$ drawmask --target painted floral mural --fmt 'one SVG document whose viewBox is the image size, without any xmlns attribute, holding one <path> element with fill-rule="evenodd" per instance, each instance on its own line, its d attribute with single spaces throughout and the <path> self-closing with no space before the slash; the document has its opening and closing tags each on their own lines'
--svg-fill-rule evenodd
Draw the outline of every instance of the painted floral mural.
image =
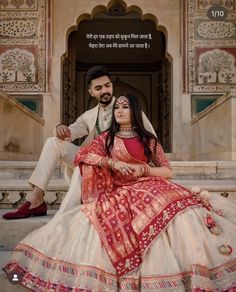
<svg viewBox="0 0 236 292">
<path fill-rule="evenodd" d="M 4 82 L 20 82 L 18 81 L 27 82 L 34 82 L 35 80 L 35 72 L 34 57 L 32 53 L 25 50 L 22 50 L 17 48 L 15 49 L 6 51 L 5 53 L 0 56 L 0 65 L 2 69 L 0 75 L 1 81 Z"/>
</svg>

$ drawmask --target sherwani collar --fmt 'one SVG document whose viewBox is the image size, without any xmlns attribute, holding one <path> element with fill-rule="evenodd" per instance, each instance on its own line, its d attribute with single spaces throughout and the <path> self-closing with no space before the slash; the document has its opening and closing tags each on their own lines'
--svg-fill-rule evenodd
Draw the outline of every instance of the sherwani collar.
<svg viewBox="0 0 236 292">
<path fill-rule="evenodd" d="M 94 111 L 92 112 L 91 119 L 91 123 L 95 129 L 97 119 L 98 117 L 99 109 L 100 107 L 98 103 L 96 107 L 94 107 Z M 113 96 L 111 103 L 105 108 L 107 108 L 109 109 L 107 110 L 112 109 L 114 103 L 116 99 L 117 98 Z"/>
</svg>

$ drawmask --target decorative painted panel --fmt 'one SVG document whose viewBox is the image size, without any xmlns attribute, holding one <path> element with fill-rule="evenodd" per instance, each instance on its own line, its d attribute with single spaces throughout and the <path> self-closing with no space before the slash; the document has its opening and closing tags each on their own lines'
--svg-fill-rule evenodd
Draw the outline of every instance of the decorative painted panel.
<svg viewBox="0 0 236 292">
<path fill-rule="evenodd" d="M 233 0 L 196 0 L 196 9 L 199 10 L 204 10 L 204 11 L 214 5 L 219 5 L 223 6 L 227 9 L 230 10 L 234 10 L 235 8 L 235 1 Z"/>
<path fill-rule="evenodd" d="M 36 83 L 36 76 L 37 68 L 36 70 L 37 58 L 37 51 L 36 53 L 37 47 L 29 46 L 27 49 L 27 46 L 20 47 L 20 46 L 14 48 L 13 46 L 9 47 L 10 46 L 0 46 L 0 64 L 1 68 L 0 75 L 0 83 L 19 83 L 21 82 Z"/>
<path fill-rule="evenodd" d="M 43 92 L 47 91 L 47 82 L 48 38 L 48 8 L 51 2 L 47 0 L 1 0 L 0 3 L 0 89 L 10 92 Z"/>
<path fill-rule="evenodd" d="M 236 68 L 235 64 L 236 56 L 236 52 L 231 48 L 222 48 L 218 49 L 206 48 L 196 48 L 197 64 L 196 63 L 197 79 L 197 84 L 236 84 Z"/>
<path fill-rule="evenodd" d="M 33 19 L 8 19 L 0 20 L 0 37 L 5 38 L 36 38 L 37 36 L 37 19 L 31 18 Z"/>
<path fill-rule="evenodd" d="M 37 5 L 39 0 L 1 0 L 0 3 L 0 10 L 20 10 L 26 10 L 28 11 L 33 10 L 37 10 Z"/>
<path fill-rule="evenodd" d="M 236 38 L 236 20 L 234 21 L 215 21 L 205 20 L 199 19 L 201 20 L 196 20 L 194 23 L 195 26 L 194 31 L 194 38 L 197 40 L 202 40 L 207 39 L 211 40 L 224 39 L 232 39 L 232 40 Z"/>
<path fill-rule="evenodd" d="M 208 93 L 217 92 L 227 92 L 236 87 L 236 11 L 235 0 L 189 0 L 185 0 L 184 45 L 185 43 L 184 52 L 184 87 L 186 92 L 210 92 Z M 224 20 L 211 20 L 207 15 L 207 10 L 215 5 L 220 5 L 227 9 L 227 18 Z"/>
</svg>

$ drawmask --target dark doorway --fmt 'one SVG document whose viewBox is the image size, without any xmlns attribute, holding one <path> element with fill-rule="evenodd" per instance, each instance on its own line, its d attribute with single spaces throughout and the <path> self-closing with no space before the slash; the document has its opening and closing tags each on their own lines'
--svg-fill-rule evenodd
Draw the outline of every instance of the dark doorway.
<svg viewBox="0 0 236 292">
<path fill-rule="evenodd" d="M 76 30 L 70 33 L 68 40 L 68 50 L 63 59 L 63 92 L 62 121 L 67 124 L 72 123 L 80 114 L 96 105 L 96 101 L 89 97 L 85 81 L 85 76 L 87 71 L 91 66 L 100 64 L 106 66 L 109 70 L 111 74 L 114 87 L 114 95 L 117 96 L 125 92 L 130 92 L 136 95 L 140 100 L 142 107 L 152 124 L 164 148 L 165 152 L 171 152 L 171 64 L 166 57 L 166 40 L 164 34 L 156 29 L 154 21 L 148 20 L 141 20 L 140 15 L 136 12 L 126 12 L 124 7 L 120 5 L 116 5 L 107 12 L 96 14 L 92 20 L 87 20 L 81 21 Z"/>
</svg>

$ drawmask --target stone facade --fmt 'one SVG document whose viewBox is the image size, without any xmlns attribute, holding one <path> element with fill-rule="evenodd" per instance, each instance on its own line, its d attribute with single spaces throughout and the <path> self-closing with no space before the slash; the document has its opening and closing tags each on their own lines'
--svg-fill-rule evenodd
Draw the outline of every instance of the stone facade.
<svg viewBox="0 0 236 292">
<path fill-rule="evenodd" d="M 42 136 L 43 136 L 44 120 L 36 115 L 12 98 L 3 93 L 0 92 L 0 108 L 1 118 L 0 135 L 1 139 L 0 144 L 0 160 L 37 160 L 41 151 L 43 145 L 43 141 Z"/>
<path fill-rule="evenodd" d="M 236 121 L 236 92 L 232 92 L 221 97 L 213 104 L 203 111 L 196 117 L 192 121 L 192 159 L 195 160 L 236 160 L 236 127 L 235 129 Z"/>
</svg>

